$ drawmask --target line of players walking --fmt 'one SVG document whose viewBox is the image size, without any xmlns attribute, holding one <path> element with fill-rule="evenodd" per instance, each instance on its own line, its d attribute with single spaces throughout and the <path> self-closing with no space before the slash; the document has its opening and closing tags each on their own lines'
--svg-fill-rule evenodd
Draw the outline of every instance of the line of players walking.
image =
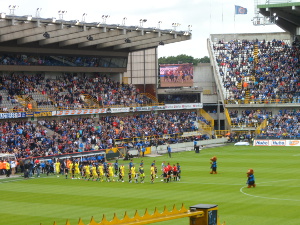
<svg viewBox="0 0 300 225">
<path fill-rule="evenodd" d="M 119 164 L 118 160 L 115 161 L 115 163 L 109 163 L 105 161 L 100 163 L 96 162 L 88 163 L 90 162 L 82 162 L 75 160 L 65 160 L 61 163 L 58 159 L 54 164 L 53 172 L 59 177 L 59 175 L 64 175 L 67 180 L 68 178 L 75 179 L 83 179 L 87 181 L 114 182 L 124 182 L 125 176 L 125 168 L 124 164 Z M 162 162 L 161 169 L 162 173 L 158 176 L 158 171 L 155 160 L 151 163 L 150 172 L 150 183 L 154 183 L 156 177 L 160 176 L 162 181 L 167 183 L 172 181 L 180 181 L 181 175 L 181 168 L 179 162 L 175 165 L 174 163 L 172 167 L 169 163 Z M 144 163 L 142 159 L 137 170 L 136 166 L 131 159 L 128 165 L 128 183 L 144 183 L 146 175 L 145 174 Z"/>
</svg>

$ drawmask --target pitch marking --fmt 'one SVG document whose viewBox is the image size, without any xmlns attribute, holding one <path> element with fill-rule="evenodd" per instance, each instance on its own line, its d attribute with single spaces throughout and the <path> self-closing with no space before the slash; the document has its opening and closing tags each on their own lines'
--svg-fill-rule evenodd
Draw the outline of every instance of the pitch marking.
<svg viewBox="0 0 300 225">
<path fill-rule="evenodd" d="M 292 201 L 296 201 L 296 202 L 300 201 L 300 200 L 294 199 L 290 199 L 276 198 L 268 197 L 260 196 L 249 194 L 244 192 L 243 189 L 247 187 L 248 186 L 243 186 L 245 187 L 240 188 L 240 192 L 243 194 L 244 194 L 248 196 L 259 198 L 269 199 L 276 200 Z M 280 180 L 282 181 L 286 181 L 297 180 L 299 179 L 292 179 L 288 180 Z M 278 181 L 270 181 L 273 182 L 280 182 Z M 262 182 L 265 183 L 271 183 L 269 182 Z"/>
</svg>

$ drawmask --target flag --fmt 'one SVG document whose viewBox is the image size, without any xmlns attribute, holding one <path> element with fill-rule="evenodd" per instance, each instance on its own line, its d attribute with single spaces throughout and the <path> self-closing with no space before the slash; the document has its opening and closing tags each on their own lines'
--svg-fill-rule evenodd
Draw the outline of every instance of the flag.
<svg viewBox="0 0 300 225">
<path fill-rule="evenodd" d="M 247 14 L 247 8 L 246 8 L 239 6 L 235 5 L 235 14 Z"/>
</svg>

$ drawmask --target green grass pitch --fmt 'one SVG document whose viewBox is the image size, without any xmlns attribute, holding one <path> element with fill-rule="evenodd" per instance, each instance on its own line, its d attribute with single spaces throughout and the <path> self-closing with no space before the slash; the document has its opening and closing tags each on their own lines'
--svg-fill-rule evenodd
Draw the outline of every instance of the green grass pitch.
<svg viewBox="0 0 300 225">
<path fill-rule="evenodd" d="M 173 153 L 171 158 L 165 155 L 156 158 L 148 157 L 143 158 L 146 171 L 146 182 L 142 184 L 128 183 L 128 177 L 124 183 L 114 182 L 109 183 L 66 179 L 62 177 L 51 176 L 25 180 L 21 178 L 0 179 L 0 218 L 1 224 L 12 225 L 52 225 L 54 221 L 62 225 L 69 219 L 72 225 L 76 225 L 80 216 L 87 225 L 93 215 L 97 222 L 100 222 L 104 213 L 109 221 L 115 212 L 120 220 L 126 211 L 132 217 L 137 209 L 141 216 L 147 207 L 151 214 L 156 206 L 161 213 L 165 205 L 170 211 L 175 203 L 178 209 L 183 202 L 186 208 L 198 204 L 217 204 L 219 208 L 218 215 L 221 222 L 225 221 L 229 225 L 266 225 L 271 224 L 300 225 L 300 147 L 268 147 L 236 146 L 230 145 L 222 147 L 203 149 L 200 154 L 192 152 Z M 150 184 L 150 164 L 155 158 L 159 171 L 162 160 L 173 164 L 179 162 L 182 168 L 182 178 L 180 182 L 162 183 L 160 178 L 156 179 L 154 184 Z M 257 188 L 246 188 L 246 173 L 249 168 L 254 168 Z M 186 225 L 190 223 L 188 218 L 155 223 L 161 225 Z M 218 157 L 218 174 L 210 175 L 210 159 L 213 155 Z M 135 158 L 134 163 L 138 166 L 141 159 Z M 129 162 L 120 160 L 127 168 Z"/>
</svg>

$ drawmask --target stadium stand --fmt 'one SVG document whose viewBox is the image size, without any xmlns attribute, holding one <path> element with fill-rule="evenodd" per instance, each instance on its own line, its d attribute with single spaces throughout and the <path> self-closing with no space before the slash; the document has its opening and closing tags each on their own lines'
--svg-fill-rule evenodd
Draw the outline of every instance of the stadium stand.
<svg viewBox="0 0 300 225">
<path fill-rule="evenodd" d="M 214 43 L 213 48 L 219 68 L 219 72 L 226 91 L 226 100 L 230 103 L 236 103 L 237 100 L 241 105 L 249 101 L 254 103 L 283 102 L 298 102 L 300 93 L 299 88 L 299 80 L 298 76 L 300 72 L 298 62 L 299 54 L 298 47 L 291 45 L 288 40 L 278 40 L 274 39 L 269 41 L 265 40 L 260 41 L 256 40 L 252 41 L 246 40 Z M 253 53 L 254 44 L 258 44 L 258 60 L 255 64 Z"/>
<path fill-rule="evenodd" d="M 101 117 L 99 120 L 88 118 L 66 118 L 59 121 L 55 119 L 49 120 L 40 120 L 38 124 L 26 121 L 14 121 L 2 122 L 0 127 L 1 141 L 1 153 L 15 153 L 18 158 L 34 156 L 44 156 L 78 152 L 90 151 L 115 147 L 119 142 L 122 146 L 125 144 L 134 147 L 138 143 L 146 144 L 147 136 L 149 140 L 148 146 L 154 145 L 153 138 L 163 140 L 159 143 L 175 143 L 187 140 L 193 140 L 193 135 L 190 137 L 185 136 L 184 138 L 180 137 L 181 134 L 198 130 L 197 123 L 199 119 L 195 111 L 184 111 L 180 112 L 161 112 L 156 116 L 152 113 L 141 113 L 130 116 L 119 116 L 113 115 Z"/>
</svg>

